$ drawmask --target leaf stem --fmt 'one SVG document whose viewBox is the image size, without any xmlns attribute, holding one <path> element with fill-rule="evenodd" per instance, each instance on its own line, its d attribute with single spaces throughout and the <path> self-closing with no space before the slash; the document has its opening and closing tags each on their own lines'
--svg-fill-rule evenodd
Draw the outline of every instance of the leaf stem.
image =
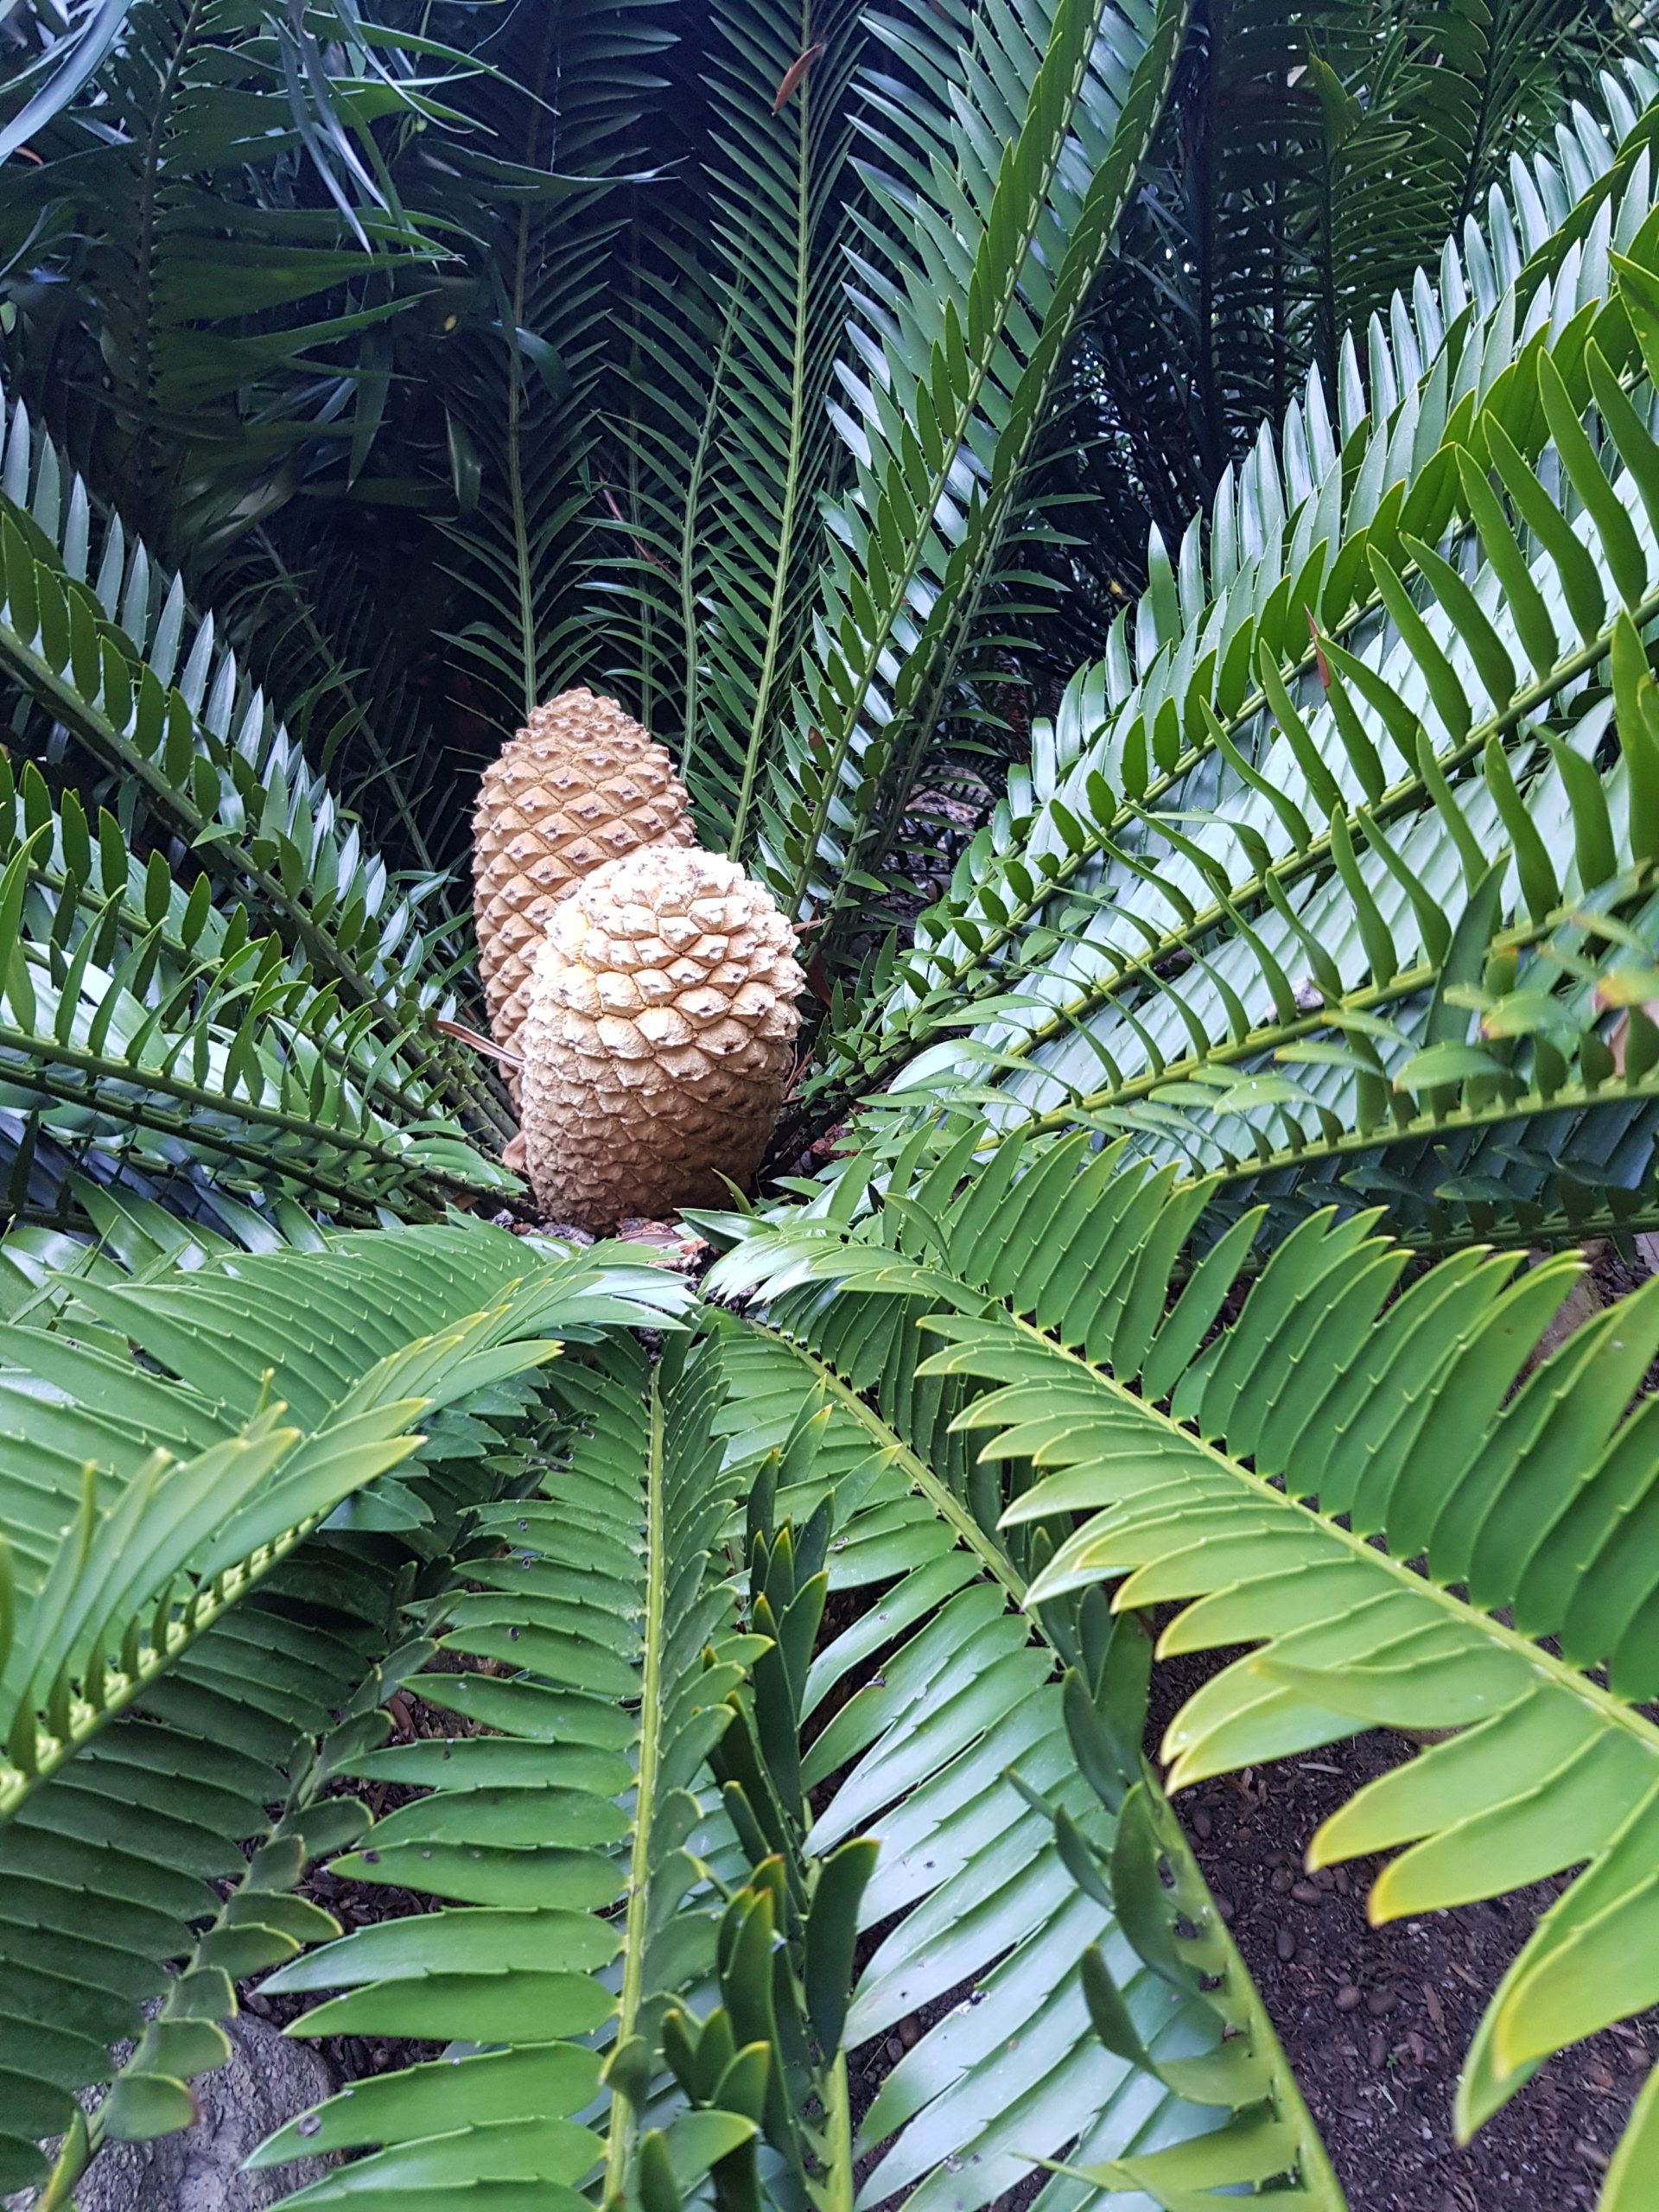
<svg viewBox="0 0 1659 2212">
<path fill-rule="evenodd" d="M 696 569 L 704 480 L 714 442 L 715 426 L 725 391 L 742 289 L 734 275 L 702 418 L 689 475 L 682 518 L 677 573 L 683 652 L 682 751 L 679 770 L 683 780 L 690 786 L 699 751 L 701 647 L 697 615 Z"/>
<path fill-rule="evenodd" d="M 811 273 L 813 72 L 808 70 L 794 94 L 798 107 L 795 213 L 796 246 L 790 340 L 790 374 L 786 440 L 787 456 L 762 659 L 757 678 L 741 779 L 728 851 L 734 858 L 739 855 L 753 800 L 783 633 L 785 612 L 790 588 L 794 537 L 803 478 L 803 451 L 807 432 L 805 416 L 806 360 L 810 340 L 810 301 Z M 797 37 L 798 53 L 806 54 L 814 43 L 811 0 L 803 0 Z"/>
<path fill-rule="evenodd" d="M 652 1833 L 661 1748 L 663 1658 L 666 1624 L 667 1545 L 664 1484 L 664 1427 L 659 1376 L 654 1367 L 650 1378 L 645 1502 L 645 1617 L 644 1624 L 639 1707 L 639 1748 L 623 1944 L 623 1977 L 618 2002 L 615 2049 L 620 2050 L 634 2034 L 643 1995 L 652 1870 Z M 618 2091 L 613 2089 L 603 2196 L 607 2203 L 622 2201 L 632 2154 L 635 2120 L 632 2105 Z"/>
</svg>

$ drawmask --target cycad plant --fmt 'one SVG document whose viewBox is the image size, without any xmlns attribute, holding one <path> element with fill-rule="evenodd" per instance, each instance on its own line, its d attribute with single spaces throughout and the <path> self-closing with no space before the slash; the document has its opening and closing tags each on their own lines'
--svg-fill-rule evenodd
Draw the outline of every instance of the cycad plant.
<svg viewBox="0 0 1659 2212">
<path fill-rule="evenodd" d="M 80 0 L 14 12 L 1 171 L 0 1117 L 10 1222 L 0 1243 L 0 2187 L 61 2209 L 103 2144 L 184 2127 L 249 1982 L 304 2004 L 290 2031 L 406 2040 L 409 2059 L 290 2119 L 256 2159 L 333 2158 L 294 2203 L 790 2212 L 1276 2201 L 1337 2212 L 1339 2181 L 1179 1826 L 1185 1785 L 1387 1726 L 1424 1740 L 1306 1840 L 1314 1866 L 1384 1852 L 1372 1917 L 1425 1914 L 1577 1870 L 1494 1993 L 1456 2088 L 1456 2126 L 1474 2133 L 1556 2050 L 1659 1999 L 1651 1285 L 1539 1352 L 1590 1240 L 1658 1228 L 1659 61 L 1627 26 L 1564 5 L 1185 10 L 1173 0 L 642 0 L 303 9 Z M 530 1219 L 502 1154 L 515 1117 L 476 1035 L 462 853 L 469 766 L 575 679 L 620 697 L 676 755 L 703 845 L 741 859 L 797 924 L 817 1002 L 769 1179 L 690 1225 L 717 1254 L 700 1285 L 637 1243 L 580 1243 Z M 1646 2090 L 1601 2190 L 1605 2212 L 1647 2212 L 1659 2178 L 1659 2093 Z M 1171 1653 L 1231 1655 L 1149 1741 L 1150 1672 Z M 321 1861 L 372 1904 L 350 1934 L 308 1892 Z M 865 2107 L 857 2052 L 905 2024 L 900 2056 Z"/>
</svg>

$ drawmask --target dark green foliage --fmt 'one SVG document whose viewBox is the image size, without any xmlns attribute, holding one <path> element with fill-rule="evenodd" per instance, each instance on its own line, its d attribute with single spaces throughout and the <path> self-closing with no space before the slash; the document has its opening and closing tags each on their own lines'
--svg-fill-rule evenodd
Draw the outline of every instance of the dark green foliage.
<svg viewBox="0 0 1659 2212">
<path fill-rule="evenodd" d="M 1278 423 L 1311 365 L 1333 395 L 1345 335 L 1363 336 L 1447 237 L 1484 218 L 1491 190 L 1510 186 L 1514 156 L 1545 142 L 1574 98 L 1596 106 L 1595 67 L 1614 52 L 1610 16 L 1547 0 L 1452 0 L 1449 5 L 1376 4 L 1297 16 L 1254 0 L 1211 0 L 1200 12 L 1142 186 L 1078 352 L 1073 454 L 1056 457 L 1064 481 L 1090 502 L 1075 557 L 1103 624 L 1144 583 L 1147 530 L 1173 543 L 1266 421 Z M 1054 660 L 1062 677 L 1083 651 Z"/>
<path fill-rule="evenodd" d="M 1659 1294 L 1648 1286 L 1538 1356 L 1578 1263 L 1535 1249 L 1658 1224 L 1659 279 L 1655 55 L 1557 0 L 1285 10 L 1168 0 L 571 0 L 534 5 L 78 0 L 16 11 L 0 114 L 0 1134 L 12 1215 L 0 1267 L 0 2181 L 64 2205 L 102 2142 L 182 2126 L 249 1976 L 315 2002 L 294 2031 L 407 2039 L 416 2054 L 279 2130 L 256 2162 L 343 2154 L 296 2202 L 473 2212 L 974 2212 L 1037 2180 L 1041 2212 L 1255 2200 L 1341 2212 L 1314 2128 L 1163 1790 L 1381 1726 L 1451 1732 L 1326 1821 L 1313 1860 L 1396 1851 L 1371 1891 L 1377 1916 L 1461 1904 L 1579 1868 L 1495 1995 L 1462 2074 L 1457 2124 L 1472 2132 L 1555 2050 L 1652 2003 L 1656 1642 L 1649 1400 Z M 801 923 L 823 1005 L 779 1151 L 815 1166 L 701 1226 L 722 1253 L 701 1288 L 639 1247 L 574 1251 L 450 1211 L 505 1192 L 506 1098 L 466 1050 L 469 773 L 539 698 L 578 679 L 621 696 L 677 753 L 705 841 L 737 855 Z M 1659 2169 L 1659 2092 L 1647 2090 L 1605 2184 L 1602 2212 L 1648 2212 Z M 1222 1666 L 1146 1758 L 1148 1678 L 1162 1653 L 1228 1650 Z M 296 1891 L 317 1859 L 380 1895 L 352 1933 Z M 855 2128 L 848 2053 L 898 2035 L 899 2055 Z"/>
</svg>

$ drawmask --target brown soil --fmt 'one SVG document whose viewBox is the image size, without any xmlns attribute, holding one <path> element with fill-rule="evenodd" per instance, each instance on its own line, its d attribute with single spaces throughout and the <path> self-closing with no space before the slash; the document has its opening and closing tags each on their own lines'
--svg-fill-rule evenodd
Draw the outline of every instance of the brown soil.
<svg viewBox="0 0 1659 2212">
<path fill-rule="evenodd" d="M 1633 2099 L 1659 2046 L 1659 2015 L 1623 2024 L 1558 2056 L 1466 2146 L 1453 2142 L 1451 2112 L 1459 2069 L 1486 2001 L 1539 1916 L 1566 1884 L 1558 1879 L 1489 1902 L 1375 1929 L 1367 1925 L 1363 1898 L 1381 1861 L 1368 1859 L 1308 1878 L 1302 1859 L 1315 1827 L 1367 1781 L 1415 1752 L 1403 1738 L 1382 1732 L 1262 1770 L 1198 1785 L 1174 1801 L 1203 1871 L 1266 2005 L 1353 2212 L 1590 2212 Z M 1210 1669 L 1174 1662 L 1155 1674 L 1154 1735 Z"/>
</svg>

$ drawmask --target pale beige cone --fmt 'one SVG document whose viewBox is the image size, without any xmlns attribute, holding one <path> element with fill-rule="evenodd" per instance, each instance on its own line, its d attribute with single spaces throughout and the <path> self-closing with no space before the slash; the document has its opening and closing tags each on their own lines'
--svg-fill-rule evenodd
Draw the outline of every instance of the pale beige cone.
<svg viewBox="0 0 1659 2212">
<path fill-rule="evenodd" d="M 516 1051 L 533 959 L 555 906 L 576 882 L 599 867 L 650 843 L 688 846 L 695 841 L 684 791 L 666 751 L 616 704 L 583 688 L 567 691 L 537 709 L 481 779 L 474 818 L 474 915 L 480 970 L 493 1035 L 503 1048 Z"/>
<path fill-rule="evenodd" d="M 785 1092 L 799 1021 L 796 1001 L 804 977 L 792 954 L 793 931 L 766 891 L 727 858 L 659 844 L 597 869 L 557 906 L 537 959 L 520 1039 L 522 1116 L 530 1179 L 545 1217 L 600 1232 L 630 1217 L 669 1218 L 687 1205 L 729 1203 L 721 1173 L 747 1189 L 755 1173 Z"/>
</svg>

